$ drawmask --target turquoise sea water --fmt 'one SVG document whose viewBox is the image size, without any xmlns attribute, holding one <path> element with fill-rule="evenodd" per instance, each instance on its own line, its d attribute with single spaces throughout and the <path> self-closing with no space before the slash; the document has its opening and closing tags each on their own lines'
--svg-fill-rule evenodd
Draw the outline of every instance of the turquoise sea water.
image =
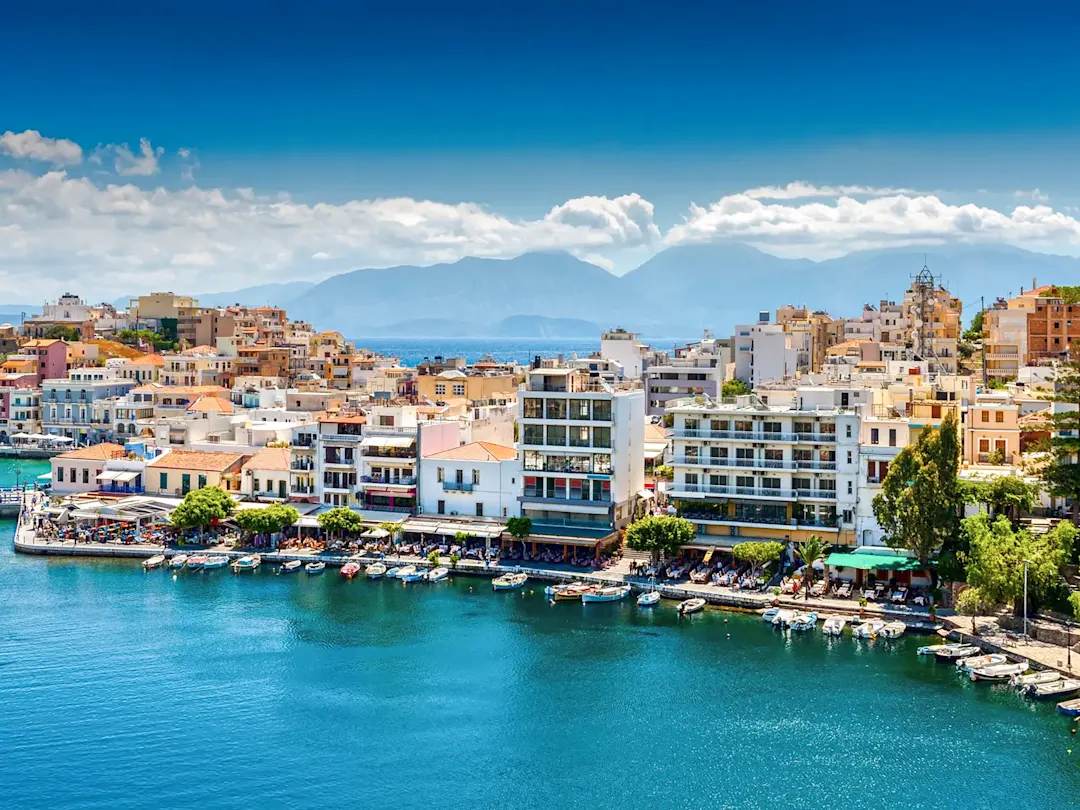
<svg viewBox="0 0 1080 810">
<path fill-rule="evenodd" d="M 1062 808 L 1080 805 L 1080 742 L 1052 705 L 1033 705 L 1000 688 L 963 682 L 947 667 L 914 655 L 923 637 L 873 643 L 774 632 L 752 616 L 711 612 L 679 620 L 670 604 L 644 611 L 631 604 L 549 606 L 537 585 L 530 594 L 492 593 L 487 581 L 457 576 L 451 584 L 400 584 L 300 575 L 142 572 L 137 563 L 14 556 L 7 522 L 0 547 L 0 807 L 9 808 L 382 808 L 594 808 L 985 807 Z"/>
</svg>

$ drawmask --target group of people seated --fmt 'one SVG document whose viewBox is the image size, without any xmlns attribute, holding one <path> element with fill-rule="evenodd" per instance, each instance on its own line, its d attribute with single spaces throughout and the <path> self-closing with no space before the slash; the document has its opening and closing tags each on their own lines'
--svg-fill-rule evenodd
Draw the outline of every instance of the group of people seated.
<svg viewBox="0 0 1080 810">
<path fill-rule="evenodd" d="M 500 555 L 501 560 L 527 563 L 532 562 L 548 564 L 567 564 L 572 566 L 592 569 L 609 567 L 616 562 L 609 554 L 602 553 L 598 558 L 591 549 L 583 548 L 577 548 L 564 559 L 562 546 L 538 546 L 535 555 L 528 547 L 522 548 L 520 543 L 509 543 Z"/>
</svg>

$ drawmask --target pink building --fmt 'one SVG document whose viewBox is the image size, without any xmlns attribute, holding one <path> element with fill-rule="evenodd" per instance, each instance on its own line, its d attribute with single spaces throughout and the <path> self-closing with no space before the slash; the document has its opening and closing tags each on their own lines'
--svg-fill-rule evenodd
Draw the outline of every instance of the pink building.
<svg viewBox="0 0 1080 810">
<path fill-rule="evenodd" d="M 20 349 L 20 353 L 37 359 L 38 373 L 39 378 L 37 384 L 44 380 L 51 379 L 64 379 L 67 375 L 68 344 L 64 340 L 52 339 L 33 339 L 24 344 Z"/>
</svg>

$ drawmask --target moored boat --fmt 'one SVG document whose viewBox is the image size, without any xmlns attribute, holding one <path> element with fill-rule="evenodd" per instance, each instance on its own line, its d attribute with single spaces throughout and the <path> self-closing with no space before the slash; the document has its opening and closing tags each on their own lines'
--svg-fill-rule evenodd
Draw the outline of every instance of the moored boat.
<svg viewBox="0 0 1080 810">
<path fill-rule="evenodd" d="M 351 560 L 343 565 L 340 570 L 340 575 L 349 579 L 350 579 L 360 572 L 361 568 L 360 564 Z"/>
<path fill-rule="evenodd" d="M 194 555 L 189 557 L 186 563 L 186 567 L 189 569 L 199 569 L 203 567 L 208 559 L 207 555 Z"/>
<path fill-rule="evenodd" d="M 679 604 L 677 610 L 680 615 L 688 615 L 702 611 L 706 604 L 706 599 L 698 597 L 685 600 Z"/>
<path fill-rule="evenodd" d="M 817 624 L 818 615 L 815 611 L 796 615 L 791 621 L 789 626 L 792 630 L 799 631 L 804 631 L 812 629 Z"/>
<path fill-rule="evenodd" d="M 204 571 L 225 567 L 229 564 L 229 557 L 222 555 L 208 555 L 202 567 Z"/>
<path fill-rule="evenodd" d="M 847 623 L 846 617 L 833 615 L 826 618 L 822 627 L 822 632 L 829 635 L 837 636 L 842 635 L 844 628 Z"/>
<path fill-rule="evenodd" d="M 762 620 L 767 623 L 772 623 L 773 620 L 779 612 L 780 609 L 777 607 L 773 607 L 764 611 L 761 615 Z"/>
<path fill-rule="evenodd" d="M 376 579 L 383 577 L 387 572 L 387 568 L 385 564 L 381 563 L 374 563 L 367 566 L 366 571 L 367 578 Z"/>
<path fill-rule="evenodd" d="M 553 600 L 558 601 L 581 601 L 582 595 L 586 592 L 594 590 L 596 586 L 583 582 L 574 582 L 567 584 L 557 585 L 553 587 L 550 595 Z"/>
<path fill-rule="evenodd" d="M 1007 663 L 1009 658 L 1002 654 L 981 654 L 976 656 L 966 657 L 956 661 L 956 670 L 971 671 L 975 669 Z"/>
<path fill-rule="evenodd" d="M 1035 699 L 1051 699 L 1070 696 L 1080 690 L 1080 680 L 1065 678 L 1059 678 L 1058 680 L 1048 683 L 1032 685 L 1028 687 L 1026 694 Z"/>
<path fill-rule="evenodd" d="M 163 554 L 157 554 L 143 561 L 141 566 L 146 570 L 152 570 L 161 566 L 165 563 L 166 559 Z"/>
<path fill-rule="evenodd" d="M 940 645 L 933 653 L 938 660 L 944 660 L 953 661 L 979 654 L 981 654 L 981 650 L 973 645 L 961 644 L 953 645 Z"/>
<path fill-rule="evenodd" d="M 324 561 L 313 561 L 306 564 L 304 567 L 305 572 L 309 575 L 314 575 L 322 573 L 325 569 L 326 565 Z"/>
<path fill-rule="evenodd" d="M 660 604 L 661 598 L 659 591 L 646 591 L 638 595 L 636 603 L 639 607 L 650 607 Z"/>
<path fill-rule="evenodd" d="M 1010 678 L 1010 685 L 1020 689 L 1024 690 L 1031 686 L 1042 684 L 1051 683 L 1061 679 L 1061 675 L 1057 672 L 1052 670 L 1044 670 L 1025 675 L 1021 674 L 1015 675 Z"/>
<path fill-rule="evenodd" d="M 425 578 L 426 572 L 415 567 L 410 566 L 398 572 L 398 578 L 404 582 L 412 582 L 419 581 Z"/>
<path fill-rule="evenodd" d="M 232 569 L 234 573 L 239 573 L 245 571 L 253 571 L 258 568 L 261 563 L 261 557 L 257 554 L 243 556 L 233 562 Z"/>
<path fill-rule="evenodd" d="M 301 568 L 302 564 L 301 560 L 290 560 L 285 562 L 279 567 L 278 572 L 280 574 L 287 574 L 295 572 Z"/>
<path fill-rule="evenodd" d="M 970 680 L 975 681 L 1005 681 L 1028 670 L 1029 666 L 1027 661 L 1017 663 L 1011 662 L 975 668 L 970 671 Z"/>
<path fill-rule="evenodd" d="M 774 616 L 770 623 L 774 626 L 778 626 L 782 627 L 790 624 L 797 614 L 794 610 L 785 609 L 781 609 Z"/>
<path fill-rule="evenodd" d="M 907 625 L 901 621 L 895 621 L 886 623 L 881 632 L 881 635 L 886 638 L 893 639 L 898 638 L 903 635 L 907 628 Z"/>
<path fill-rule="evenodd" d="M 435 582 L 440 581 L 448 577 L 449 573 L 448 567 L 439 566 L 432 569 L 424 575 L 424 579 L 429 582 Z"/>
<path fill-rule="evenodd" d="M 180 569 L 184 568 L 188 559 L 188 554 L 178 554 L 170 558 L 168 565 L 171 569 Z"/>
<path fill-rule="evenodd" d="M 523 573 L 508 573 L 495 578 L 492 582 L 492 587 L 495 591 L 516 589 L 522 587 L 528 579 L 527 574 Z"/>
<path fill-rule="evenodd" d="M 405 565 L 407 566 L 400 567 L 395 571 L 388 572 L 388 576 L 400 579 L 404 579 L 409 576 L 410 576 L 416 572 L 416 567 L 411 565 Z"/>
<path fill-rule="evenodd" d="M 584 592 L 581 598 L 583 603 L 611 602 L 623 600 L 630 593 L 631 589 L 631 585 L 613 585 L 599 588 L 593 591 Z"/>
<path fill-rule="evenodd" d="M 1063 714 L 1072 717 L 1080 716 L 1080 699 L 1072 699 L 1074 700 L 1065 701 L 1057 704 L 1057 710 Z"/>
<path fill-rule="evenodd" d="M 400 570 L 400 567 L 395 566 L 390 568 L 384 572 L 386 578 L 395 578 Z"/>
<path fill-rule="evenodd" d="M 873 638 L 880 634 L 885 626 L 885 622 L 877 619 L 871 619 L 856 626 L 853 630 L 853 635 L 858 638 Z"/>
</svg>

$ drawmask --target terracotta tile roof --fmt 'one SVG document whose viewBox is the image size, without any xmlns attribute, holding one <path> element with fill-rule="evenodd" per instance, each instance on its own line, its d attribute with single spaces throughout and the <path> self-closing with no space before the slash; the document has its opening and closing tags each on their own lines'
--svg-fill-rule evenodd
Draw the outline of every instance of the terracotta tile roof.
<svg viewBox="0 0 1080 810">
<path fill-rule="evenodd" d="M 287 448 L 275 448 L 267 447 L 260 450 L 244 464 L 244 468 L 259 471 L 287 471 L 289 467 L 289 452 Z"/>
<path fill-rule="evenodd" d="M 1036 288 L 1023 292 L 1022 295 L 1026 297 L 1042 297 L 1054 289 L 1053 285 L 1043 285 Z"/>
<path fill-rule="evenodd" d="M 131 357 L 130 363 L 136 365 L 144 365 L 163 366 L 165 363 L 165 359 L 162 355 L 154 353 L 148 353 L 141 356 L 132 358 Z"/>
<path fill-rule="evenodd" d="M 126 451 L 124 447 L 113 443 L 102 443 L 91 446 L 79 448 L 66 452 L 54 458 L 66 460 L 91 460 L 102 461 L 119 458 L 126 456 Z"/>
<path fill-rule="evenodd" d="M 237 462 L 245 458 L 245 454 L 234 452 L 214 452 L 182 451 L 174 450 L 150 462 L 147 466 L 159 469 L 174 469 L 223 472 Z"/>
<path fill-rule="evenodd" d="M 365 416 L 361 415 L 352 415 L 346 416 L 330 415 L 317 420 L 322 423 L 345 424 L 366 424 L 367 420 Z"/>
<path fill-rule="evenodd" d="M 218 412 L 228 414 L 234 413 L 231 401 L 212 394 L 207 394 L 199 397 L 194 402 L 190 404 L 187 410 L 189 413 L 196 412 Z"/>
<path fill-rule="evenodd" d="M 479 441 L 471 443 L 432 454 L 424 457 L 433 459 L 467 461 L 508 461 L 517 458 L 517 449 L 488 442 Z"/>
</svg>

